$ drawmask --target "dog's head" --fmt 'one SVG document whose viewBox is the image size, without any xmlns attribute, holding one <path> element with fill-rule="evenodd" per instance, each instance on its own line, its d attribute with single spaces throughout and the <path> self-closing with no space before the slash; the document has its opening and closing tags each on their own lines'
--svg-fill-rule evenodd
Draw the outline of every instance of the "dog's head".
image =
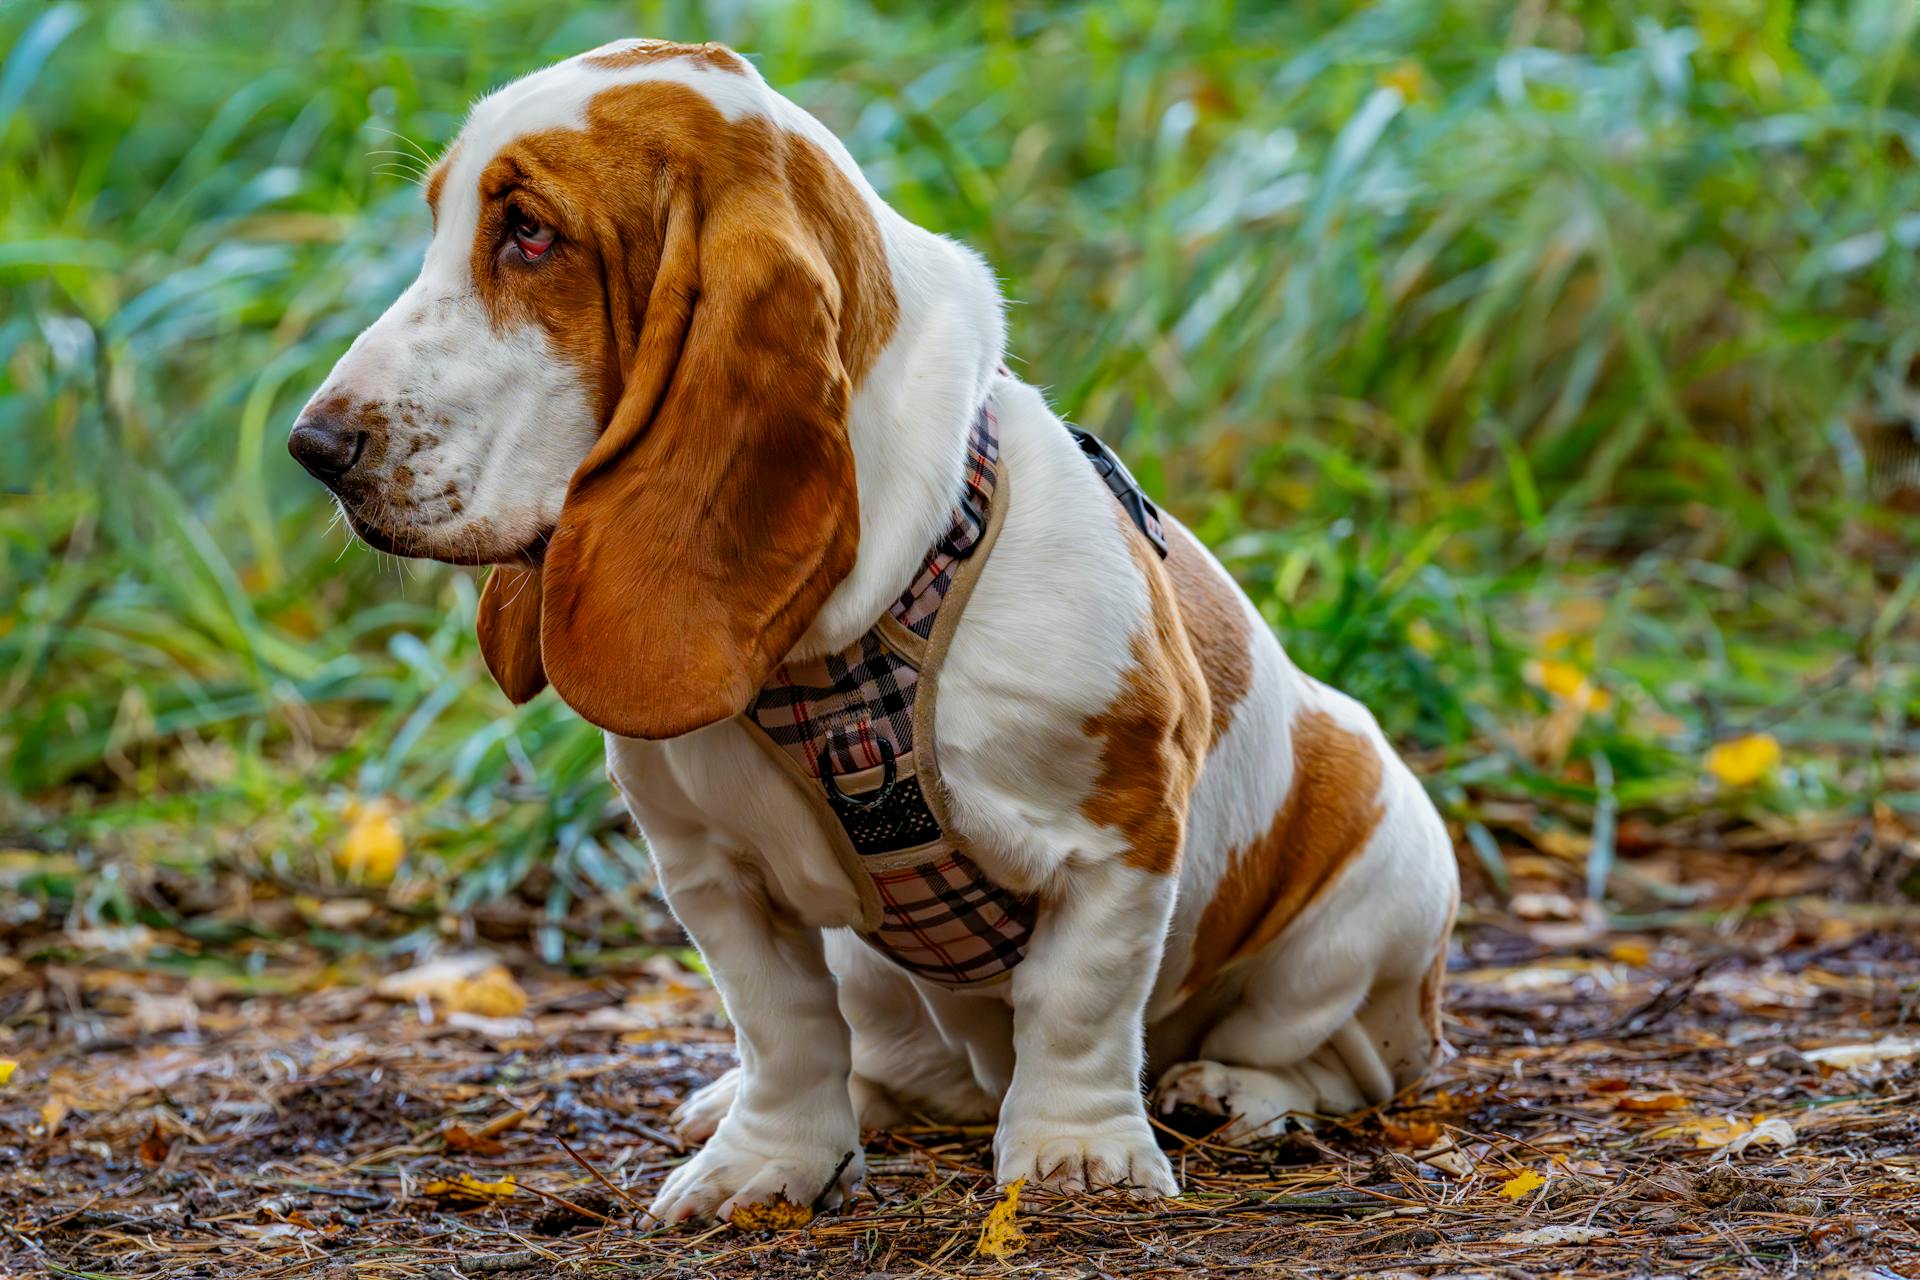
<svg viewBox="0 0 1920 1280">
<path fill-rule="evenodd" d="M 354 343 L 304 409 L 289 439 L 292 454 L 335 493 L 358 535 L 384 551 L 495 566 L 481 604 L 480 633 L 489 667 L 510 697 L 523 702 L 549 681 L 586 719 L 629 737 L 668 737 L 738 713 L 854 564 L 860 523 L 846 419 L 851 395 L 895 327 L 897 306 L 874 199 L 836 142 L 727 49 L 637 41 L 608 46 L 531 75 L 481 101 L 427 183 L 435 230 L 418 280 Z"/>
</svg>

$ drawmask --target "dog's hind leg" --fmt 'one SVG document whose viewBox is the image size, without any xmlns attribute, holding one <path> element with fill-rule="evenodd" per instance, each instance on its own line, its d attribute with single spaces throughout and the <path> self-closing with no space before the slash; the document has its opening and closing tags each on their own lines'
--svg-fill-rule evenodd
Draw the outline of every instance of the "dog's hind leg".
<svg viewBox="0 0 1920 1280">
<path fill-rule="evenodd" d="M 1355 871 L 1316 915 L 1249 960 L 1229 980 L 1235 994 L 1217 1021 L 1200 1035 L 1194 1058 L 1165 1068 L 1154 1091 L 1153 1110 L 1174 1127 L 1230 1143 L 1251 1142 L 1318 1115 L 1338 1115 L 1381 1103 L 1421 1079 L 1442 1050 L 1437 1001 L 1457 892 L 1453 879 L 1452 852 L 1436 816 L 1422 807 L 1401 824 L 1388 819 Z M 1369 872 L 1376 867 L 1397 867 L 1400 879 L 1387 893 Z"/>
</svg>

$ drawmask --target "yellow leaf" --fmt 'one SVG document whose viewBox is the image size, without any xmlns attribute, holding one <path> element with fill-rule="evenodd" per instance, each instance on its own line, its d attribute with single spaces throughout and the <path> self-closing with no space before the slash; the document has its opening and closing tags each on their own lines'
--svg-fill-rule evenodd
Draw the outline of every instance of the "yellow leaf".
<svg viewBox="0 0 1920 1280">
<path fill-rule="evenodd" d="M 384 885 L 391 882 L 405 856 L 405 843 L 389 803 L 382 798 L 360 808 L 335 855 L 335 862 L 340 871 L 355 882 L 372 885 Z"/>
<path fill-rule="evenodd" d="M 1571 663 L 1552 659 L 1544 659 L 1528 663 L 1525 672 L 1530 680 L 1561 700 L 1586 711 L 1602 713 L 1612 705 L 1611 695 L 1595 686 L 1586 672 Z"/>
<path fill-rule="evenodd" d="M 976 1255 L 1004 1260 L 1024 1250 L 1027 1242 L 1026 1236 L 1015 1220 L 1024 1179 L 1019 1179 L 1008 1185 L 1001 1201 L 990 1210 L 983 1224 L 975 1250 Z"/>
<path fill-rule="evenodd" d="M 16 1060 L 0 1058 L 0 1085 L 6 1084 L 11 1078 L 18 1066 Z"/>
<path fill-rule="evenodd" d="M 468 1013 L 490 1018 L 514 1018 L 526 1010 L 528 999 L 507 968 L 483 954 L 441 958 L 380 980 L 375 989 L 381 997 L 408 1002 L 426 998 L 447 1013 Z"/>
<path fill-rule="evenodd" d="M 1622 940 L 1611 943 L 1608 949 L 1609 958 L 1624 964 L 1635 966 L 1645 966 L 1651 961 L 1651 951 L 1646 943 L 1633 940 Z"/>
<path fill-rule="evenodd" d="M 429 1182 L 422 1189 L 423 1194 L 443 1199 L 481 1203 L 511 1198 L 517 1194 L 516 1178 L 511 1173 L 494 1182 L 487 1182 L 467 1173 L 460 1173 L 449 1179 L 437 1179 Z"/>
<path fill-rule="evenodd" d="M 1751 1121 L 1729 1116 L 1702 1116 L 1659 1128 L 1648 1134 L 1649 1138 L 1690 1137 L 1697 1149 L 1717 1149 L 1727 1145 L 1754 1127 Z"/>
<path fill-rule="evenodd" d="M 1682 1095 L 1674 1093 L 1655 1094 L 1631 1094 L 1620 1097 L 1616 1103 L 1616 1110 L 1639 1113 L 1660 1113 L 1682 1109 L 1689 1105 L 1689 1099 Z"/>
<path fill-rule="evenodd" d="M 754 1231 L 789 1230 L 806 1226 L 814 1217 L 810 1207 L 792 1202 L 778 1193 L 770 1202 L 736 1205 L 728 1221 L 738 1229 Z"/>
<path fill-rule="evenodd" d="M 1754 734 L 1715 745 L 1708 753 L 1705 760 L 1706 770 L 1724 785 L 1735 787 L 1751 786 L 1770 775 L 1782 761 L 1782 750 L 1777 740 L 1768 734 Z"/>
<path fill-rule="evenodd" d="M 1499 1193 L 1502 1197 L 1512 1201 L 1521 1200 L 1546 1184 L 1547 1179 L 1535 1170 L 1523 1170 L 1504 1181 L 1499 1189 Z"/>
<path fill-rule="evenodd" d="M 1383 1135 L 1391 1146 L 1424 1150 L 1440 1145 L 1442 1135 L 1439 1123 L 1429 1119 L 1411 1118 L 1404 1124 L 1388 1119 L 1381 1120 Z"/>
</svg>

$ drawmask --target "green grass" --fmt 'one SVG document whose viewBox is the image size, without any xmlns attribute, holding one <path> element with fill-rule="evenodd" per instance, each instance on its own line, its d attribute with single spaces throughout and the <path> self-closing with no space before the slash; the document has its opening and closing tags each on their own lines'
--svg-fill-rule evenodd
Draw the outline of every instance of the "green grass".
<svg viewBox="0 0 1920 1280">
<path fill-rule="evenodd" d="M 577 895 L 632 892 L 644 857 L 610 820 L 596 736 L 550 698 L 515 712 L 490 686 L 474 649 L 470 574 L 383 558 L 351 542 L 281 444 L 294 411 L 351 337 L 410 279 L 429 228 L 423 204 L 383 151 L 448 142 L 473 96 L 556 57 L 630 33 L 721 40 L 753 53 L 769 81 L 828 121 L 903 213 L 985 251 L 1007 284 L 1016 365 L 1068 415 L 1118 441 L 1137 471 L 1224 554 L 1301 663 L 1373 704 L 1480 848 L 1512 840 L 1513 803 L 1596 841 L 1604 881 L 1610 823 L 1627 818 L 1912 809 L 1920 644 L 1909 609 L 1920 582 L 1911 529 L 1871 504 L 1848 416 L 1914 347 L 1920 199 L 1920 3 L 1549 4 L 1013 5 L 392 3 L 203 5 L 101 0 L 0 8 L 0 541 L 0 830 L 76 854 L 74 875 L 33 892 L 108 919 L 131 909 L 99 882 L 113 860 L 241 864 L 299 882 L 324 881 L 350 798 L 393 795 L 434 906 L 458 909 L 519 888 L 559 916 Z M 1781 737 L 1787 767 L 1750 793 L 1713 794 L 1700 769 L 1710 743 L 1754 726 Z M 1528 676 L 1554 629 L 1612 700 L 1603 714 L 1570 718 Z"/>
</svg>

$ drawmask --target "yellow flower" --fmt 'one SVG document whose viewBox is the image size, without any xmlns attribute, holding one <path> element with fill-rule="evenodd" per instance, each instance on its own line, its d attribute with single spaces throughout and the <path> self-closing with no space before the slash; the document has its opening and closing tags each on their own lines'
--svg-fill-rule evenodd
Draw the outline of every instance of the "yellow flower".
<svg viewBox="0 0 1920 1280">
<path fill-rule="evenodd" d="M 1586 672 L 1570 663 L 1549 659 L 1530 662 L 1525 672 L 1528 679 L 1563 701 L 1590 712 L 1604 712 L 1612 705 L 1611 695 L 1595 686 Z"/>
<path fill-rule="evenodd" d="M 341 872 L 356 882 L 371 885 L 384 885 L 391 882 L 405 856 L 405 842 L 389 803 L 382 798 L 360 808 L 335 855 L 335 863 Z"/>
<path fill-rule="evenodd" d="M 1732 787 L 1748 787 L 1769 776 L 1781 764 L 1782 752 L 1779 742 L 1769 734 L 1753 734 L 1715 745 L 1706 755 L 1705 769 L 1722 784 Z"/>
<path fill-rule="evenodd" d="M 1411 102 L 1419 100 L 1424 96 L 1425 76 L 1422 68 L 1418 62 L 1409 59 L 1401 61 L 1380 76 L 1381 86 L 1396 89 L 1404 101 Z"/>
</svg>

